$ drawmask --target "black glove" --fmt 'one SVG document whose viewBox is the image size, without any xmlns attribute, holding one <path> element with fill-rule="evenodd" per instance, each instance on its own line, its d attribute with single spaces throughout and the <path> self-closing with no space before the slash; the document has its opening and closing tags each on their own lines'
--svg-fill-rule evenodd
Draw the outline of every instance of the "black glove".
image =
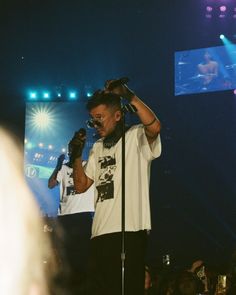
<svg viewBox="0 0 236 295">
<path fill-rule="evenodd" d="M 86 137 L 86 130 L 83 128 L 82 128 L 78 130 L 80 131 L 75 132 L 74 136 L 70 142 L 69 143 L 69 152 L 70 158 L 73 164 L 76 158 L 78 158 L 82 156 L 83 149 L 85 145 Z"/>
<path fill-rule="evenodd" d="M 122 78 L 118 79 L 108 80 L 105 82 L 104 88 L 105 86 L 105 92 L 112 93 L 116 94 L 126 99 L 130 102 L 131 100 L 135 95 L 135 94 L 131 89 L 130 90 L 126 84 L 128 82 L 128 78 Z"/>
</svg>

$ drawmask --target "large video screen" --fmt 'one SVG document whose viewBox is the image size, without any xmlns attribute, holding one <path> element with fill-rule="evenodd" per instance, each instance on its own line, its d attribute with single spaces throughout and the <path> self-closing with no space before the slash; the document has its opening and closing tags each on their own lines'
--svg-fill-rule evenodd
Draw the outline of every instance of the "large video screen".
<svg viewBox="0 0 236 295">
<path fill-rule="evenodd" d="M 43 215 L 51 217 L 56 216 L 59 204 L 59 188 L 58 186 L 50 190 L 48 187 L 48 180 L 56 165 L 58 157 L 62 154 L 66 154 L 65 162 L 68 161 L 68 157 L 67 153 L 68 149 L 68 143 L 73 136 L 75 131 L 79 130 L 81 127 L 86 128 L 87 132 L 87 142 L 82 156 L 84 160 L 87 160 L 89 151 L 94 141 L 95 136 L 93 129 L 87 129 L 86 122 L 88 118 L 88 113 L 85 106 L 85 102 L 27 102 L 26 107 L 25 132 L 25 176 L 30 188 L 34 194 L 37 200 Z"/>
<path fill-rule="evenodd" d="M 236 45 L 230 44 L 222 46 L 182 51 L 175 52 L 175 96 L 196 93 L 228 90 L 236 88 Z"/>
</svg>

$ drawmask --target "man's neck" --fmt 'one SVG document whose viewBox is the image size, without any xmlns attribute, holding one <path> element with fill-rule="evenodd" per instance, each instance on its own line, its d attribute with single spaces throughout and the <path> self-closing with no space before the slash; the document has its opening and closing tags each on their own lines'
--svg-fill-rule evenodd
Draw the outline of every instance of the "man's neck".
<svg viewBox="0 0 236 295">
<path fill-rule="evenodd" d="M 108 136 L 103 139 L 103 146 L 108 149 L 114 146 L 119 140 L 122 136 L 122 123 L 123 122 L 119 121 L 116 126 L 112 133 L 108 135 Z M 129 128 L 127 125 L 125 128 L 125 133 Z"/>
</svg>

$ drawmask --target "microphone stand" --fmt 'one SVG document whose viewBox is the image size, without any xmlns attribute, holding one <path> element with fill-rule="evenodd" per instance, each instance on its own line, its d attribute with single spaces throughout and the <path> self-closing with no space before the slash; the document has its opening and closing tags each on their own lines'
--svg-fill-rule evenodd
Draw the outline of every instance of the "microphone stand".
<svg viewBox="0 0 236 295">
<path fill-rule="evenodd" d="M 125 295 L 125 261 L 126 257 L 125 248 L 125 133 L 126 129 L 125 122 L 125 115 L 127 112 L 132 113 L 138 112 L 137 111 L 136 107 L 131 104 L 125 104 L 127 105 L 122 105 L 122 134 L 122 161 L 121 178 L 121 182 L 122 188 L 121 193 L 122 191 L 121 202 L 121 279 L 122 277 L 121 285 L 122 283 L 121 290 L 121 295 Z"/>
</svg>

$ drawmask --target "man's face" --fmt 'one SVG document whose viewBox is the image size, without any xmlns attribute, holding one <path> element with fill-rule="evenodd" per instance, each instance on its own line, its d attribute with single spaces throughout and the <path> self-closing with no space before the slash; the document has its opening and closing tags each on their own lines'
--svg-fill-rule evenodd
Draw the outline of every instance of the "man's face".
<svg viewBox="0 0 236 295">
<path fill-rule="evenodd" d="M 120 110 L 114 110 L 114 109 L 103 104 L 102 104 L 90 110 L 90 115 L 94 121 L 94 126 L 101 137 L 106 137 L 112 133 L 121 117 L 121 113 Z"/>
</svg>

